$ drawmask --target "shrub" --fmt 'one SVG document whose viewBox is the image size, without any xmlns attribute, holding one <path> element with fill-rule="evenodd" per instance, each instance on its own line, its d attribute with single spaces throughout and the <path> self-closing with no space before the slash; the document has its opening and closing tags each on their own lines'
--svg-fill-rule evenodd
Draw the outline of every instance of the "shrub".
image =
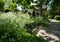
<svg viewBox="0 0 60 42">
<path fill-rule="evenodd" d="M 48 27 L 50 25 L 50 21 L 46 18 L 40 17 L 32 17 L 34 18 L 30 18 L 32 19 L 32 23 L 26 24 L 27 31 L 32 34 L 34 34 L 36 32 L 33 33 L 32 30 L 36 28 L 36 30 L 39 26 Z"/>
<path fill-rule="evenodd" d="M 0 0 L 0 10 L 2 11 L 4 8 L 4 0 Z"/>
<path fill-rule="evenodd" d="M 56 15 L 54 18 L 57 20 L 60 20 L 60 15 Z"/>
<path fill-rule="evenodd" d="M 10 6 L 11 11 L 15 10 L 17 6 L 16 7 L 16 3 L 11 3 Z"/>
<path fill-rule="evenodd" d="M 49 20 L 50 19 L 54 19 L 54 15 L 48 15 Z"/>
<path fill-rule="evenodd" d="M 42 21 L 42 26 L 47 27 L 50 25 L 50 21 L 47 19 L 43 20 Z"/>
<path fill-rule="evenodd" d="M 27 32 L 25 28 L 24 27 L 27 22 L 28 22 L 30 17 L 29 16 L 29 15 L 22 14 L 18 14 L 16 15 L 12 13 L 4 13 L 0 15 L 0 42 L 44 42 L 44 39 L 41 37 L 39 38 Z M 26 20 L 26 21 L 25 22 L 25 20 Z"/>
<path fill-rule="evenodd" d="M 51 15 L 47 15 L 49 16 L 47 18 L 51 19 L 52 18 Z"/>
<path fill-rule="evenodd" d="M 50 21 L 46 18 L 40 17 L 36 17 L 34 20 L 34 22 L 38 25 L 45 26 L 43 27 L 48 27 L 50 25 Z"/>
</svg>

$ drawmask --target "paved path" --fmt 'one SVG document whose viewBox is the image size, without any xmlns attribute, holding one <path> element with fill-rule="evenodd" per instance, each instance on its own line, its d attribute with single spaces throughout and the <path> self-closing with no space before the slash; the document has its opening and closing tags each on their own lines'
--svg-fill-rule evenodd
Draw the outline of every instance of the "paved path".
<svg viewBox="0 0 60 42">
<path fill-rule="evenodd" d="M 42 36 L 46 41 L 47 42 L 60 42 L 60 23 L 57 21 L 52 19 L 48 19 L 51 21 L 51 25 L 47 28 L 44 28 L 39 30 L 36 35 L 38 36 Z"/>
</svg>

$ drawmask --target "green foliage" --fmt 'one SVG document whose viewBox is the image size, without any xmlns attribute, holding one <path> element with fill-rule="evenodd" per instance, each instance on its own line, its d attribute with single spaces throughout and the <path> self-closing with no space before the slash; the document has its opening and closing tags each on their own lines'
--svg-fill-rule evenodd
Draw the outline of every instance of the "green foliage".
<svg viewBox="0 0 60 42">
<path fill-rule="evenodd" d="M 36 18 L 35 16 L 34 21 L 36 24 L 40 24 L 42 19 L 43 18 L 37 17 Z"/>
<path fill-rule="evenodd" d="M 16 3 L 11 3 L 10 6 L 11 11 L 15 10 L 17 6 Z"/>
<path fill-rule="evenodd" d="M 50 5 L 51 6 L 50 9 L 50 14 L 53 15 L 60 15 L 60 0 L 53 0 Z"/>
<path fill-rule="evenodd" d="M 19 1 L 17 0 L 12 0 L 13 3 L 17 3 Z"/>
<path fill-rule="evenodd" d="M 54 18 L 57 20 L 60 20 L 60 15 L 56 15 Z"/>
<path fill-rule="evenodd" d="M 34 20 L 34 22 L 38 25 L 45 26 L 43 27 L 48 27 L 50 25 L 50 21 L 46 18 L 40 17 L 36 17 Z"/>
<path fill-rule="evenodd" d="M 30 5 L 30 0 L 24 0 L 20 3 L 26 8 Z"/>
<path fill-rule="evenodd" d="M 48 17 L 46 18 L 53 19 L 54 19 L 54 16 L 56 15 L 48 15 Z"/>
<path fill-rule="evenodd" d="M 22 4 L 20 3 L 24 0 L 17 0 L 17 4 Z"/>
<path fill-rule="evenodd" d="M 47 18 L 49 19 L 52 19 L 52 16 L 50 15 L 49 14 Z"/>
<path fill-rule="evenodd" d="M 31 5 L 27 8 L 34 9 L 34 5 Z"/>
<path fill-rule="evenodd" d="M 4 0 L 0 0 L 0 10 L 2 11 L 4 8 Z"/>
<path fill-rule="evenodd" d="M 50 21 L 46 18 L 44 17 L 42 20 L 42 26 L 47 27 L 50 25 Z"/>
<path fill-rule="evenodd" d="M 4 13 L 0 15 L 0 42 L 44 42 L 44 39 L 41 37 L 39 38 L 27 32 L 25 28 L 24 27 L 26 23 L 28 23 L 30 17 L 28 17 L 30 16 L 26 14 L 26 15 L 22 13 L 17 14 L 11 13 Z"/>
</svg>

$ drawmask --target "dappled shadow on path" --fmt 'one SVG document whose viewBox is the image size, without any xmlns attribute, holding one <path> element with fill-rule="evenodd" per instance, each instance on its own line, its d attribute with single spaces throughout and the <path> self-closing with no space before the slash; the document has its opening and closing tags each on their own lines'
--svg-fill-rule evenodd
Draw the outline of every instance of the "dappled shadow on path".
<svg viewBox="0 0 60 42">
<path fill-rule="evenodd" d="M 55 21 L 49 20 L 51 21 L 51 25 L 48 27 L 44 27 L 42 28 L 38 27 L 41 29 L 37 29 L 38 33 L 37 31 L 36 34 L 38 37 L 41 36 L 47 41 L 45 42 L 60 42 L 60 23 Z"/>
<path fill-rule="evenodd" d="M 51 21 L 51 25 L 49 27 L 42 27 L 42 26 L 35 25 L 34 23 L 28 26 L 28 33 L 30 31 L 30 33 L 33 33 L 35 35 L 39 37 L 42 36 L 46 40 L 46 42 L 60 42 L 60 23 L 55 20 L 50 20 Z M 31 27 L 30 27 L 31 26 Z M 31 31 L 30 30 L 31 30 Z"/>
<path fill-rule="evenodd" d="M 60 23 L 58 22 L 51 22 L 51 25 L 47 28 L 43 28 L 47 33 L 56 35 L 56 36 L 60 37 Z"/>
</svg>

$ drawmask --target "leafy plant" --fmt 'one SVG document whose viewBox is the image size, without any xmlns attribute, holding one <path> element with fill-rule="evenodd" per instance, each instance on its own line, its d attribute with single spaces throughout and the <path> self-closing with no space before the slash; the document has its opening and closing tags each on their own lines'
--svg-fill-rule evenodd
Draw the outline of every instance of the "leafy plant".
<svg viewBox="0 0 60 42">
<path fill-rule="evenodd" d="M 60 15 L 56 15 L 54 18 L 57 20 L 60 20 Z"/>
<path fill-rule="evenodd" d="M 34 22 L 38 25 L 40 25 L 46 27 L 50 25 L 50 21 L 46 18 L 40 17 L 36 17 L 34 20 Z"/>
<path fill-rule="evenodd" d="M 10 6 L 11 11 L 15 10 L 17 6 L 16 7 L 16 3 L 11 3 Z"/>
<path fill-rule="evenodd" d="M 0 42 L 44 42 L 44 39 L 41 37 L 39 38 L 32 34 L 28 33 L 26 29 L 24 28 L 25 24 L 29 21 L 30 18 L 29 15 L 25 14 L 27 15 L 23 14 L 19 13 L 19 14 L 8 13 L 4 13 L 0 15 Z"/>
<path fill-rule="evenodd" d="M 4 8 L 4 0 L 0 0 L 0 10 L 2 11 Z"/>
</svg>

